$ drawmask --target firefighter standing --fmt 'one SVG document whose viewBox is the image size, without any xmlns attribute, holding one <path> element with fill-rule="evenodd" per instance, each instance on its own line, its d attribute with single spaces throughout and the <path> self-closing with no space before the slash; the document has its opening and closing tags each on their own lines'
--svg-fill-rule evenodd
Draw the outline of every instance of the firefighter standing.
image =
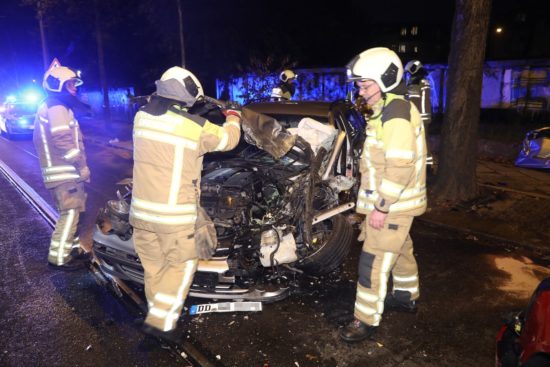
<svg viewBox="0 0 550 367">
<path fill-rule="evenodd" d="M 296 80 L 298 75 L 291 70 L 287 69 L 282 72 L 279 76 L 280 83 L 277 87 L 273 89 L 271 97 L 276 100 L 291 100 L 295 92 L 296 88 Z"/>
<path fill-rule="evenodd" d="M 83 83 L 79 77 L 78 73 L 54 60 L 44 76 L 43 81 L 43 87 L 49 95 L 39 107 L 36 116 L 33 140 L 39 159 L 45 185 L 52 193 L 55 203 L 60 215 L 51 239 L 48 256 L 48 262 L 50 266 L 66 270 L 73 270 L 82 266 L 81 260 L 85 259 L 86 255 L 81 249 L 78 236 L 76 234 L 81 212 L 85 211 L 86 195 L 84 188 L 84 182 L 90 182 L 90 172 L 86 162 L 86 158 L 82 134 L 74 114 L 74 110 L 82 105 L 76 96 L 76 88 Z"/>
<path fill-rule="evenodd" d="M 405 66 L 405 71 L 408 75 L 407 88 L 407 96 L 410 101 L 414 103 L 420 113 L 421 118 L 424 125 L 425 130 L 428 130 L 432 120 L 431 91 L 431 86 L 429 81 L 427 78 L 428 73 L 419 60 L 410 60 Z M 428 139 L 427 140 L 427 164 L 432 165 L 432 156 L 429 148 Z"/>
<path fill-rule="evenodd" d="M 346 342 L 356 342 L 371 336 L 379 325 L 384 308 L 416 312 L 416 301 L 419 296 L 418 270 L 413 251 L 413 245 L 409 232 L 414 217 L 426 211 L 425 169 L 426 159 L 424 130 L 420 115 L 416 107 L 402 96 L 395 94 L 397 86 L 401 83 L 403 68 L 399 57 L 391 50 L 379 47 L 367 50 L 360 54 L 348 64 L 348 80 L 355 82 L 360 94 L 375 111 L 368 122 L 367 133 L 360 162 L 361 182 L 356 211 L 366 215 L 365 225 L 366 236 L 359 262 L 359 275 L 353 321 L 341 330 L 340 336 Z M 389 275 L 393 276 L 393 289 L 387 293 Z"/>
<path fill-rule="evenodd" d="M 148 304 L 148 312 L 143 328 L 146 333 L 170 339 L 178 338 L 175 328 L 192 281 L 198 262 L 194 238 L 194 226 L 197 216 L 203 154 L 209 152 L 230 150 L 236 146 L 240 138 L 240 111 L 226 110 L 226 123 L 220 127 L 197 115 L 190 114 L 187 110 L 204 97 L 203 89 L 197 78 L 190 72 L 180 67 L 172 67 L 166 71 L 156 83 L 156 93 L 146 105 L 135 116 L 133 133 L 134 145 L 133 192 L 129 221 L 134 227 L 133 237 L 135 246 L 145 272 L 145 291 Z"/>
</svg>

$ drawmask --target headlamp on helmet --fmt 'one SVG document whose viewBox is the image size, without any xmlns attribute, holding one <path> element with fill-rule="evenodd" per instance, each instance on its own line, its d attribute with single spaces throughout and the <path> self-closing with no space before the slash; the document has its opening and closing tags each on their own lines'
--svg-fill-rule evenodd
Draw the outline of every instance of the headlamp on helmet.
<svg viewBox="0 0 550 367">
<path fill-rule="evenodd" d="M 281 81 L 285 83 L 291 80 L 296 79 L 298 75 L 293 72 L 292 70 L 287 69 L 282 72 L 281 73 L 279 77 Z"/>
</svg>

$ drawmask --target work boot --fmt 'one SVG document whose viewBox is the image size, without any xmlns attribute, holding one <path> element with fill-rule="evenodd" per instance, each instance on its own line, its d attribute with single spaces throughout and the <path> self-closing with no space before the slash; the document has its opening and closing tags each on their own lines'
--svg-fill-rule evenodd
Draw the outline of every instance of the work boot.
<svg viewBox="0 0 550 367">
<path fill-rule="evenodd" d="M 161 341 L 175 343 L 177 344 L 182 342 L 183 336 L 181 332 L 177 328 L 169 331 L 163 331 L 146 323 L 144 323 L 141 329 L 143 333 L 144 333 L 148 336 L 154 337 L 160 339 Z"/>
<path fill-rule="evenodd" d="M 77 248 L 73 248 L 70 254 L 70 255 L 73 259 L 83 261 L 87 261 L 91 260 L 91 252 L 86 252 L 83 248 L 79 247 Z"/>
<path fill-rule="evenodd" d="M 84 269 L 84 262 L 80 260 L 76 259 L 69 255 L 68 260 L 68 261 L 63 264 L 59 265 L 48 262 L 48 266 L 53 269 L 57 270 L 70 271 L 75 271 L 80 269 Z"/>
<path fill-rule="evenodd" d="M 340 335 L 341 339 L 349 343 L 354 342 L 358 342 L 368 338 L 373 335 L 377 331 L 377 327 L 366 324 L 357 319 L 355 319 L 340 331 Z"/>
<path fill-rule="evenodd" d="M 384 307 L 385 311 L 407 312 L 408 313 L 416 313 L 418 309 L 415 301 L 404 301 L 398 300 L 392 293 L 388 293 L 385 299 L 384 303 Z"/>
</svg>

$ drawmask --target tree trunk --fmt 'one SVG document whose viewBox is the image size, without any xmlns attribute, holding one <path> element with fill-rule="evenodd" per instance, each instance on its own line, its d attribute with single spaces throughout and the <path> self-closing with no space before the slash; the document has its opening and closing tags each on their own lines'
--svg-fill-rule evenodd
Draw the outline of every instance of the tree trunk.
<svg viewBox="0 0 550 367">
<path fill-rule="evenodd" d="M 42 55 L 44 68 L 45 72 L 48 68 L 50 63 L 45 33 L 43 18 L 42 12 L 40 11 L 39 10 L 38 18 L 39 26 L 41 41 Z"/>
<path fill-rule="evenodd" d="M 183 26 L 183 20 L 182 11 L 181 0 L 176 0 L 178 10 L 179 30 L 180 49 L 181 55 L 181 64 L 182 68 L 186 68 L 185 55 L 184 39 Z"/>
<path fill-rule="evenodd" d="M 448 67 L 446 109 L 441 135 L 439 165 L 433 192 L 437 199 L 453 202 L 469 200 L 475 198 L 478 193 L 476 178 L 478 129 L 480 113 L 483 67 L 491 5 L 491 0 L 456 0 L 456 4 L 451 37 L 451 48 L 449 56 Z"/>
<path fill-rule="evenodd" d="M 106 74 L 106 70 L 104 60 L 104 52 L 100 16 L 98 4 L 98 0 L 94 0 L 95 22 L 95 26 L 97 47 L 98 59 L 99 74 L 100 78 L 100 83 L 103 94 L 103 106 L 104 118 L 106 121 L 110 121 L 111 114 L 110 107 L 109 94 Z"/>
</svg>

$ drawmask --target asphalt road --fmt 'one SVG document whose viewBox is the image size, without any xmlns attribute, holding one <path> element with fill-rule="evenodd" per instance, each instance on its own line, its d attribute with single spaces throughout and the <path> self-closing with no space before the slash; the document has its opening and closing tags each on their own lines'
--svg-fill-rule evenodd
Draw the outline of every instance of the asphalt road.
<svg viewBox="0 0 550 367">
<path fill-rule="evenodd" d="M 418 314 L 386 314 L 374 339 L 354 345 L 343 344 L 338 338 L 338 329 L 352 317 L 358 256 L 361 244 L 356 244 L 342 269 L 326 279 L 301 279 L 294 293 L 286 300 L 264 306 L 263 311 L 255 313 L 225 313 L 183 317 L 181 322 L 185 330 L 225 366 L 489 366 L 494 364 L 494 339 L 503 315 L 526 306 L 531 293 L 542 278 L 550 275 L 548 259 L 541 259 L 523 250 L 456 232 L 449 232 L 441 228 L 415 223 L 412 233 L 420 269 L 421 295 Z M 57 366 L 130 366 L 181 365 L 182 361 L 158 346 L 144 347 L 143 339 L 129 309 L 120 304 L 110 292 L 96 284 L 91 275 L 85 271 L 69 273 L 50 270 L 45 266 L 50 230 L 32 208 L 0 177 L 0 211 L 2 215 L 0 241 L 1 260 L 0 297 L 0 366 L 52 365 Z M 114 183 L 128 175 L 131 166 L 130 157 L 121 150 L 87 143 L 87 150 L 93 175 L 88 208 L 91 213 L 106 200 L 114 197 Z M 0 137 L 0 157 L 42 195 L 49 199 L 37 176 L 38 168 L 30 141 L 9 142 Z M 188 299 L 187 306 L 205 301 Z M 87 224 L 92 225 L 94 215 L 88 215 Z"/>
</svg>

